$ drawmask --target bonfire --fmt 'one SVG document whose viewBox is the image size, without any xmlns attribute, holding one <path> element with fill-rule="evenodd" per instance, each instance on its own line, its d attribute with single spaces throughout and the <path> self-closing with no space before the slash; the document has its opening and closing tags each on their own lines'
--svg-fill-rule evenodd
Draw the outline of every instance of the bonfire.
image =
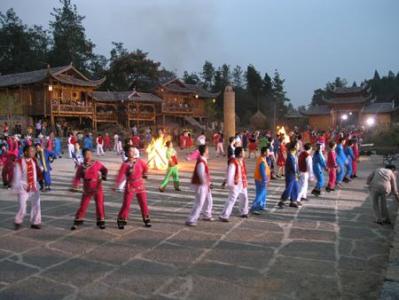
<svg viewBox="0 0 399 300">
<path fill-rule="evenodd" d="M 147 147 L 146 150 L 148 157 L 148 161 L 147 163 L 149 168 L 153 169 L 162 170 L 166 170 L 168 166 L 168 161 L 166 157 L 166 151 L 167 149 L 165 144 L 170 138 L 169 136 L 165 136 L 162 134 L 157 138 L 153 138 L 150 143 Z"/>
<path fill-rule="evenodd" d="M 283 140 L 285 144 L 289 143 L 290 142 L 290 138 L 289 138 L 288 134 L 287 134 L 284 126 L 280 126 L 282 127 L 277 126 L 277 135 L 282 135 L 284 136 L 284 140 Z"/>
</svg>

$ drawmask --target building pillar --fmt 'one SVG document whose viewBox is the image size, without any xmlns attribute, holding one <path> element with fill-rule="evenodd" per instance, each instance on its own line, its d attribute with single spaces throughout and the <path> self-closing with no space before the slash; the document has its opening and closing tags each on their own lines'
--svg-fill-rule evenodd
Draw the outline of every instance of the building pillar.
<svg viewBox="0 0 399 300">
<path fill-rule="evenodd" d="M 236 116 L 235 109 L 235 93 L 232 86 L 228 85 L 225 87 L 224 94 L 224 136 L 225 144 L 228 145 L 229 138 L 236 135 L 236 129 L 235 116 Z"/>
</svg>

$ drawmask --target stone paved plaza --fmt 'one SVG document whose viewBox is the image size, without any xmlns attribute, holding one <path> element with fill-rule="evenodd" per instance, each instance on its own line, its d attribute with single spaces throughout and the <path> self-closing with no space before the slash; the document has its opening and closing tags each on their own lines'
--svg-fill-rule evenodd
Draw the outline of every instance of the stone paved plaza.
<svg viewBox="0 0 399 300">
<path fill-rule="evenodd" d="M 115 221 L 121 202 L 122 194 L 110 191 L 120 159 L 109 152 L 102 160 L 110 171 L 109 181 L 105 182 L 107 229 L 102 231 L 95 226 L 94 203 L 90 205 L 86 224 L 78 231 L 69 231 L 79 202 L 79 194 L 68 192 L 74 168 L 69 159 L 56 160 L 54 164 L 54 190 L 42 195 L 43 229 L 30 230 L 27 217 L 23 230 L 13 231 L 13 219 L 17 209 L 16 196 L 6 190 L 0 190 L 0 299 L 247 299 L 377 299 L 383 281 L 393 233 L 392 228 L 374 224 L 370 200 L 366 200 L 365 176 L 375 167 L 382 164 L 381 158 L 364 158 L 360 167 L 360 177 L 342 190 L 327 194 L 319 198 L 310 197 L 301 209 L 287 208 L 280 210 L 275 207 L 284 186 L 284 180 L 273 180 L 269 188 L 268 213 L 242 220 L 235 211 L 230 223 L 212 222 L 201 222 L 193 229 L 183 225 L 192 205 L 193 193 L 188 185 L 194 162 L 181 162 L 182 192 L 175 193 L 170 185 L 166 193 L 157 192 L 163 173 L 151 171 L 147 183 L 153 228 L 143 228 L 137 203 L 133 203 L 131 220 L 125 230 L 118 230 Z M 209 160 L 213 180 L 218 187 L 222 181 L 226 165 L 225 158 Z M 214 217 L 220 212 L 227 196 L 227 190 L 213 189 Z M 248 162 L 250 179 L 253 173 L 254 159 Z M 254 185 L 251 184 L 249 193 L 251 202 L 254 197 Z M 390 201 L 393 212 L 397 210 Z"/>
</svg>

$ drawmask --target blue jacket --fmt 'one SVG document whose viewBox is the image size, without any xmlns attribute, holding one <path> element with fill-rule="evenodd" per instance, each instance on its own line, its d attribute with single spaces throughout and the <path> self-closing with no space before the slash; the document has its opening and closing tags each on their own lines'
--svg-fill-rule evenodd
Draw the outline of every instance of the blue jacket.
<svg viewBox="0 0 399 300">
<path fill-rule="evenodd" d="M 348 160 L 350 161 L 348 162 L 351 162 L 355 159 L 353 151 L 351 147 L 347 146 L 348 147 L 345 147 L 344 151 Z"/>
<path fill-rule="evenodd" d="M 342 144 L 338 144 L 335 151 L 336 151 L 337 159 L 337 163 L 340 164 L 345 164 L 345 163 L 347 159 L 347 158 L 344 151 Z"/>
<path fill-rule="evenodd" d="M 36 157 L 39 167 L 41 167 L 47 170 L 47 171 L 51 171 L 52 170 L 51 166 L 51 162 L 53 162 L 49 160 L 55 158 L 55 154 L 53 152 L 46 150 L 48 149 L 43 149 L 43 158 L 41 154 L 42 153 L 37 152 Z"/>
<path fill-rule="evenodd" d="M 57 137 L 54 140 L 54 152 L 57 154 L 61 154 L 62 152 L 62 146 L 61 139 Z"/>
<path fill-rule="evenodd" d="M 312 159 L 313 171 L 315 175 L 322 173 L 325 168 L 326 170 L 326 163 L 324 158 L 320 151 L 316 151 L 314 154 Z"/>
<path fill-rule="evenodd" d="M 83 140 L 83 147 L 88 149 L 92 149 L 93 147 L 93 139 L 91 137 L 87 136 L 85 136 Z"/>
<path fill-rule="evenodd" d="M 296 176 L 297 170 L 296 164 L 296 160 L 294 156 L 289 152 L 288 152 L 286 161 L 285 166 L 285 175 L 286 179 L 294 177 L 293 178 L 297 177 Z"/>
</svg>

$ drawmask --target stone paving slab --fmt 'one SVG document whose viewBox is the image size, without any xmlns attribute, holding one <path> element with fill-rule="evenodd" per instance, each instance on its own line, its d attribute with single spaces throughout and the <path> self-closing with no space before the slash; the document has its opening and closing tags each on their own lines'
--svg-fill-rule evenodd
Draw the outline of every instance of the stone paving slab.
<svg viewBox="0 0 399 300">
<path fill-rule="evenodd" d="M 110 170 L 110 180 L 104 183 L 107 230 L 100 230 L 96 227 L 94 202 L 90 204 L 86 223 L 77 232 L 69 230 L 81 196 L 68 191 L 73 173 L 73 166 L 68 159 L 57 159 L 54 164 L 54 191 L 42 194 L 43 230 L 30 230 L 27 218 L 23 229 L 14 232 L 12 222 L 17 209 L 16 196 L 10 191 L 0 189 L 0 299 L 196 299 L 377 299 L 383 285 L 385 299 L 397 299 L 399 286 L 395 280 L 399 264 L 391 264 L 390 270 L 385 274 L 394 233 L 391 227 L 376 225 L 364 183 L 366 177 L 376 165 L 377 160 L 363 159 L 360 168 L 360 177 L 342 189 L 318 198 L 311 196 L 301 209 L 286 208 L 280 211 L 276 206 L 284 186 L 284 180 L 271 181 L 267 209 L 263 215 L 240 219 L 236 208 L 229 223 L 200 221 L 197 227 L 189 228 L 183 224 L 191 208 L 194 195 L 189 185 L 194 162 L 181 162 L 182 193 L 175 193 L 170 185 L 165 193 L 159 193 L 158 188 L 163 172 L 151 171 L 147 185 L 153 228 L 143 228 L 137 200 L 132 202 L 131 217 L 124 231 L 118 230 L 115 222 L 122 200 L 122 194 L 110 191 L 120 159 L 110 152 L 103 159 Z M 211 160 L 209 167 L 217 187 L 224 180 L 225 160 Z M 227 197 L 227 190 L 216 188 L 213 192 L 215 218 L 220 213 Z M 248 160 L 247 164 L 251 182 L 255 160 Z M 395 220 L 396 205 L 389 201 L 390 210 Z M 250 201 L 254 198 L 254 188 L 251 183 L 249 191 Z M 391 252 L 391 258 L 399 259 L 399 252 Z M 399 247 L 399 240 L 394 240 L 393 245 Z"/>
</svg>

